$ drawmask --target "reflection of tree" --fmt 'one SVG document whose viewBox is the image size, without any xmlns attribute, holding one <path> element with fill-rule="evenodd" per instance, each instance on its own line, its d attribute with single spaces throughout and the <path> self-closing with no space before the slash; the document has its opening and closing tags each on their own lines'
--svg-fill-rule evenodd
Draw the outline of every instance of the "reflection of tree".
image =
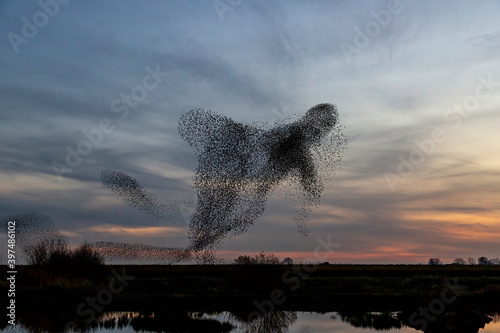
<svg viewBox="0 0 500 333">
<path fill-rule="evenodd" d="M 125 314 L 120 322 L 116 317 L 104 312 L 96 315 L 96 319 L 92 321 L 86 321 L 83 317 L 78 316 L 76 312 L 66 313 L 60 311 L 56 312 L 42 311 L 40 313 L 22 314 L 17 317 L 17 323 L 29 332 L 62 332 L 71 329 L 74 331 L 83 332 L 91 332 L 101 328 L 101 329 L 105 328 L 109 329 L 114 328 L 122 328 L 128 326 L 128 320 Z M 53 314 L 55 313 L 59 314 L 56 316 Z"/>
<path fill-rule="evenodd" d="M 487 324 L 493 320 L 473 304 L 455 302 L 449 305 L 449 309 L 438 315 L 432 315 L 425 305 L 417 305 L 407 310 L 398 313 L 396 318 L 390 313 L 377 313 L 339 312 L 338 314 L 343 321 L 355 327 L 364 328 L 371 328 L 377 330 L 387 330 L 393 328 L 401 328 L 402 324 L 422 331 L 426 333 L 444 333 L 448 332 L 461 333 L 476 333 Z M 424 319 L 424 315 L 419 315 L 422 309 L 427 310 L 425 315 L 430 316 L 431 320 Z M 332 319 L 337 319 L 333 315 Z"/>
<path fill-rule="evenodd" d="M 448 332 L 459 333 L 476 333 L 487 324 L 493 320 L 475 305 L 468 303 L 461 303 L 457 302 L 450 304 L 444 312 L 434 316 L 425 305 L 412 308 L 398 313 L 398 317 L 405 325 L 427 333 L 444 333 Z M 426 310 L 426 314 L 430 319 L 426 319 L 418 314 Z"/>
<path fill-rule="evenodd" d="M 284 333 L 288 332 L 289 327 L 297 320 L 297 313 L 292 311 L 278 311 L 270 313 L 255 318 L 251 321 L 247 322 L 243 320 L 238 316 L 234 316 L 232 317 L 242 324 L 242 331 L 245 333 Z"/>
<path fill-rule="evenodd" d="M 393 328 L 401 328 L 401 323 L 399 319 L 393 317 L 392 313 L 382 313 L 360 312 L 338 312 L 343 322 L 349 323 L 351 325 L 355 327 L 362 328 L 371 328 L 377 330 L 387 330 Z"/>
<path fill-rule="evenodd" d="M 312 333 L 312 332 L 309 326 L 302 326 L 299 331 L 299 333 Z"/>
<path fill-rule="evenodd" d="M 38 313 L 20 314 L 17 318 L 18 324 L 30 332 L 52 332 L 65 330 L 66 323 L 73 322 L 77 332 L 88 332 L 105 329 L 119 330 L 130 327 L 137 331 L 162 332 L 230 332 L 237 325 L 241 327 L 240 332 L 251 333 L 286 333 L 297 320 L 297 312 L 287 311 L 278 311 L 246 321 L 248 313 L 244 315 L 230 314 L 229 321 L 220 319 L 220 314 L 216 313 L 209 314 L 201 312 L 190 314 L 187 310 L 175 309 L 165 309 L 153 312 L 104 312 L 97 314 L 97 320 L 88 322 L 73 311 L 67 313 L 63 311 L 55 312 L 53 308 L 48 308 Z M 419 313 L 421 308 L 425 309 L 426 305 L 417 304 L 406 310 L 398 313 L 396 318 L 390 313 L 341 312 L 331 318 L 341 317 L 342 321 L 358 328 L 369 328 L 377 330 L 397 329 L 405 325 L 427 333 L 476 333 L 487 324 L 493 320 L 473 304 L 456 301 L 449 305 L 445 312 L 434 316 L 432 321 L 426 321 L 426 328 L 416 324 L 415 313 Z M 303 326 L 299 332 L 304 333 L 312 332 L 308 326 Z M 0 329 L 7 327 L 6 321 L 0 319 Z M 493 314 L 496 320 L 500 319 L 499 314 Z"/>
<path fill-rule="evenodd" d="M 188 313 L 183 311 L 169 311 L 167 312 L 155 312 L 153 316 L 146 316 L 144 315 L 136 317 L 131 320 L 130 326 L 136 331 L 161 332 L 190 332 L 194 333 L 199 332 L 230 332 L 234 326 L 227 322 L 222 323 L 215 319 L 192 318 Z"/>
<path fill-rule="evenodd" d="M 136 331 L 161 332 L 184 332 L 188 333 L 207 332 L 230 332 L 234 326 L 227 322 L 221 322 L 215 319 L 195 318 L 191 317 L 186 311 L 169 311 L 167 312 L 157 312 L 153 313 L 147 312 L 107 312 L 99 314 L 95 321 L 85 321 L 75 313 L 69 314 L 63 314 L 55 317 L 49 313 L 19 316 L 18 323 L 28 331 L 33 333 L 44 332 L 60 332 L 70 330 L 81 332 L 90 332 L 103 329 L 112 330 L 116 329 L 120 330 L 130 326 Z M 72 325 L 67 327 L 66 323 L 72 323 Z M 4 324 L 1 320 L 0 324 Z"/>
</svg>

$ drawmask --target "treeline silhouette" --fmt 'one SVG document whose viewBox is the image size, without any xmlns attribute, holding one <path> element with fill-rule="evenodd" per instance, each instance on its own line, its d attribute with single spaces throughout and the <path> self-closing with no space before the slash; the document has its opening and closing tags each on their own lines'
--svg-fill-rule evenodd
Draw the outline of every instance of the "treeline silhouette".
<svg viewBox="0 0 500 333">
<path fill-rule="evenodd" d="M 489 259 L 487 257 L 483 256 L 477 259 L 470 257 L 467 260 L 463 258 L 456 258 L 453 262 L 452 264 L 459 265 L 500 265 L 500 260 L 499 258 Z M 431 265 L 441 265 L 445 263 L 439 259 L 441 258 L 430 258 L 428 264 Z"/>
<path fill-rule="evenodd" d="M 248 255 L 241 255 L 234 260 L 234 264 L 247 265 L 270 265 L 289 264 L 293 264 L 293 260 L 290 258 L 285 258 L 282 262 L 275 254 L 269 254 L 262 252 L 252 257 Z"/>
</svg>

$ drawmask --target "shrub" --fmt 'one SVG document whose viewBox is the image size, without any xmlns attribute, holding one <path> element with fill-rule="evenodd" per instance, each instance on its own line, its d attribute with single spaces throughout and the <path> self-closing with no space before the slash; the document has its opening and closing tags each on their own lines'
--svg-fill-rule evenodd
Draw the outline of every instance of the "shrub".
<svg viewBox="0 0 500 333">
<path fill-rule="evenodd" d="M 48 237 L 36 243 L 25 245 L 23 248 L 28 264 L 39 267 L 38 273 L 41 283 L 56 283 L 62 278 L 64 279 L 69 278 L 73 284 L 74 278 L 81 279 L 98 279 L 105 275 L 104 257 L 95 249 L 90 245 L 86 243 L 73 250 L 69 249 L 65 237 Z"/>
<path fill-rule="evenodd" d="M 443 264 L 439 258 L 430 258 L 428 264 L 429 265 L 441 265 Z"/>
<path fill-rule="evenodd" d="M 64 235 L 59 234 L 55 234 L 45 238 L 38 242 L 25 244 L 22 248 L 27 262 L 29 265 L 33 265 L 38 266 L 43 265 L 47 265 L 53 256 L 61 256 L 68 252 L 67 240 Z"/>
<path fill-rule="evenodd" d="M 252 257 L 245 255 L 240 256 L 234 260 L 235 264 L 241 264 L 245 265 L 254 264 L 263 265 L 261 264 L 272 265 L 278 265 L 281 263 L 279 258 L 273 254 L 267 254 L 263 252 L 261 252 L 261 253 Z"/>
<path fill-rule="evenodd" d="M 97 250 L 92 248 L 92 246 L 87 243 L 85 243 L 73 251 L 72 256 L 73 263 L 77 265 L 90 266 L 99 266 L 104 264 L 104 258 Z"/>
<path fill-rule="evenodd" d="M 247 255 L 242 255 L 240 256 L 234 260 L 235 264 L 245 265 L 254 264 L 255 264 L 255 260 L 251 257 Z"/>
</svg>

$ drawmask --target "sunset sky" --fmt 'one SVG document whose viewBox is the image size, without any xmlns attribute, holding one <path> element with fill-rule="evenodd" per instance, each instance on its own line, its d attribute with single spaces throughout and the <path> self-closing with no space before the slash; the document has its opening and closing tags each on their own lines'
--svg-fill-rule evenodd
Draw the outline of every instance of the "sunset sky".
<svg viewBox="0 0 500 333">
<path fill-rule="evenodd" d="M 294 223 L 294 204 L 279 190 L 271 198 L 264 214 L 246 234 L 226 240 L 219 251 L 222 257 L 231 258 L 244 253 L 270 252 L 299 261 L 311 256 L 322 237 L 340 245 L 329 257 L 328 262 L 377 263 L 426 263 L 429 257 L 439 257 L 447 263 L 458 257 L 500 257 L 500 40 L 499 1 L 438 1 L 268 1 L 264 0 L 168 1 L 40 1 L 2 1 L 0 9 L 0 216 L 34 212 L 50 216 L 74 244 L 98 241 L 120 241 L 172 247 L 187 247 L 187 214 L 177 214 L 171 224 L 161 223 L 129 208 L 105 190 L 99 179 L 102 169 L 125 171 L 160 198 L 178 201 L 193 199 L 192 178 L 198 161 L 187 143 L 182 140 L 176 128 L 181 115 L 195 108 L 205 108 L 245 123 L 274 121 L 301 114 L 317 103 L 335 103 L 350 141 L 340 171 L 326 188 L 320 207 L 310 215 L 311 236 L 301 238 Z M 85 151 L 88 133 L 102 133 L 87 155 L 67 162 L 68 149 Z M 6 252 L 6 242 L 2 239 L 2 253 Z"/>
</svg>

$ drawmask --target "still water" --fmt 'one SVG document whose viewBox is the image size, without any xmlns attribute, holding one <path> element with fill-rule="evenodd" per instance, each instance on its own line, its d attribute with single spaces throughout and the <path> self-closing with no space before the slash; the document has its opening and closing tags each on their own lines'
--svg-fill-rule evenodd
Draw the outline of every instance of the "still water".
<svg viewBox="0 0 500 333">
<path fill-rule="evenodd" d="M 246 333 L 255 332 L 280 333 L 296 333 L 337 332 L 341 333 L 394 332 L 402 333 L 423 331 L 406 326 L 398 317 L 398 312 L 371 312 L 357 313 L 329 312 L 325 313 L 290 311 L 278 311 L 273 314 L 257 318 L 249 322 L 230 312 L 211 313 L 191 312 L 177 318 L 156 313 L 122 312 L 111 312 L 101 315 L 99 320 L 92 323 L 85 331 L 92 332 L 218 332 Z M 13 328 L 9 326 L 0 332 L 40 332 L 53 331 L 55 318 L 44 318 L 33 316 Z M 468 329 L 461 325 L 456 328 L 450 328 L 450 324 L 447 324 L 448 329 L 438 331 L 447 332 L 465 332 L 496 333 L 500 332 L 500 314 L 489 314 L 490 322 L 484 324 L 484 329 L 476 326 Z M 436 332 L 431 328 L 427 327 L 424 332 Z"/>
</svg>

